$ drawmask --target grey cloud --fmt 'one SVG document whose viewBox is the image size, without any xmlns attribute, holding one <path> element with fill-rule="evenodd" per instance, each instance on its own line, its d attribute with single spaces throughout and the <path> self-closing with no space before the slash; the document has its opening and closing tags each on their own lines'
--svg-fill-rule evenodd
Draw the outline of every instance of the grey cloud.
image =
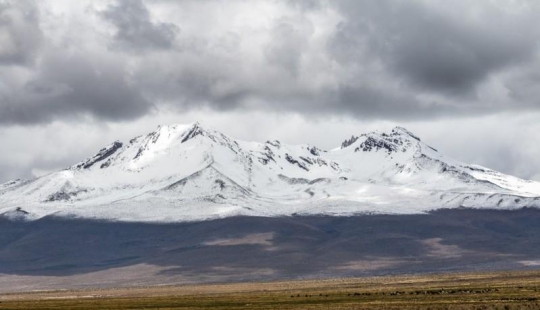
<svg viewBox="0 0 540 310">
<path fill-rule="evenodd" d="M 316 10 L 320 9 L 323 5 L 323 3 L 319 0 L 287 0 L 287 4 L 291 5 L 293 7 L 301 9 L 303 11 L 307 11 L 307 12 Z"/>
<path fill-rule="evenodd" d="M 115 43 L 120 47 L 126 50 L 167 49 L 172 47 L 177 33 L 179 29 L 176 25 L 169 23 L 152 22 L 150 13 L 142 0 L 121 0 L 114 4 L 110 5 L 107 10 L 101 13 L 104 18 L 113 24 L 117 29 L 115 36 Z"/>
<path fill-rule="evenodd" d="M 33 63 L 42 41 L 42 33 L 39 27 L 39 12 L 36 8 L 33 2 L 21 0 L 22 1 L 10 1 L 4 2 L 0 1 L 0 65 L 28 65 Z"/>
<path fill-rule="evenodd" d="M 22 179 L 28 179 L 32 177 L 30 165 L 26 164 L 22 165 L 18 165 L 14 164 L 15 159 L 10 158 L 6 158 L 7 162 L 3 163 L 0 163 L 0 184 L 4 183 L 11 180 Z"/>
<path fill-rule="evenodd" d="M 410 118 L 414 119 L 421 115 L 421 117 L 434 117 L 434 114 L 440 113 L 440 108 L 431 106 L 420 107 L 417 101 L 412 97 L 407 94 L 402 94 L 389 92 L 379 89 L 362 86 L 354 86 L 342 85 L 336 93 L 337 100 L 342 109 L 354 115 L 360 115 L 364 118 L 379 118 L 379 115 L 384 115 L 390 118 L 398 118 L 405 119 Z M 407 112 L 411 110 L 415 110 L 415 115 Z"/>
<path fill-rule="evenodd" d="M 501 109 L 520 109 L 524 104 L 513 105 L 487 102 L 477 96 L 477 88 L 492 75 L 514 66 L 526 66 L 533 61 L 537 47 L 536 32 L 532 26 L 534 14 L 512 16 L 497 8 L 485 3 L 485 16 L 478 20 L 459 19 L 440 6 L 426 5 L 420 2 L 382 1 L 372 2 L 342 1 L 326 2 L 288 2 L 291 11 L 274 21 L 267 33 L 268 40 L 260 49 L 266 63 L 255 62 L 257 55 L 245 55 L 234 47 L 227 55 L 216 51 L 216 38 L 192 39 L 190 44 L 183 42 L 182 50 L 168 54 L 168 60 L 143 66 L 139 73 L 139 83 L 156 96 L 184 110 L 203 105 L 219 110 L 240 109 L 255 109 L 302 112 L 311 114 L 330 113 L 337 115 L 351 114 L 358 118 L 393 119 L 409 120 L 495 113 Z M 334 29 L 324 29 L 334 31 L 326 45 L 327 50 L 318 50 L 312 36 L 315 27 L 298 12 L 335 9 L 346 18 Z M 316 64 L 304 60 L 315 55 L 327 57 L 320 59 L 337 62 L 319 70 L 333 70 L 328 83 L 315 85 L 308 74 Z M 465 3 L 457 3 L 465 11 L 470 10 Z M 502 100 L 514 100 L 510 96 Z"/>
<path fill-rule="evenodd" d="M 335 2 L 339 9 L 347 18 L 340 26 L 332 43 L 334 52 L 339 61 L 346 63 L 379 60 L 387 68 L 402 77 L 409 83 L 424 90 L 452 95 L 468 96 L 473 93 L 476 86 L 492 73 L 512 65 L 521 64 L 531 59 L 538 46 L 537 33 L 530 19 L 536 19 L 532 13 L 521 15 L 513 15 L 497 7 L 493 3 L 485 2 L 482 9 L 485 16 L 480 20 L 470 20 L 472 8 L 465 6 L 459 16 L 453 15 L 441 10 L 432 3 L 401 1 L 388 1 L 364 2 L 347 0 Z M 359 55 L 353 51 L 366 51 L 370 55 Z M 458 7 L 464 4 L 459 2 L 454 5 Z"/>
<path fill-rule="evenodd" d="M 514 76 L 508 79 L 505 84 L 509 92 L 510 97 L 519 102 L 526 107 L 531 108 L 540 106 L 540 65 L 536 64 Z"/>
<path fill-rule="evenodd" d="M 27 72 L 0 72 L 0 124 L 22 124 L 43 123 L 83 116 L 110 121 L 136 119 L 161 108 L 172 108 L 183 112 L 204 107 L 219 111 L 291 111 L 311 115 L 347 115 L 360 119 L 399 120 L 418 120 L 492 114 L 501 110 L 538 109 L 535 70 L 528 69 L 538 58 L 537 5 L 513 15 L 489 3 L 474 3 L 457 0 L 453 3 L 422 1 L 291 1 L 259 2 L 249 5 L 244 1 L 232 1 L 225 5 L 218 1 L 162 1 L 123 0 L 110 3 L 103 9 L 94 8 L 92 17 L 85 17 L 72 28 L 84 31 L 68 30 L 55 37 L 46 31 L 39 53 L 35 68 Z M 499 97 L 492 100 L 479 91 L 491 77 L 496 77 Z M 114 25 L 115 35 L 110 38 L 104 28 Z M 93 47 L 91 52 L 76 44 L 81 42 Z M 521 73 L 510 78 L 507 73 L 513 70 Z M 55 22 L 48 19 L 47 23 L 49 31 Z"/>
<path fill-rule="evenodd" d="M 302 53 L 307 43 L 307 39 L 313 32 L 312 25 L 307 21 L 300 21 L 300 25 L 296 25 L 292 22 L 285 20 L 283 20 L 278 22 L 276 26 L 271 31 L 271 38 L 269 43 L 264 51 L 266 57 L 270 63 L 282 67 L 287 72 L 296 77 L 300 68 Z"/>
<path fill-rule="evenodd" d="M 49 122 L 56 119 L 67 119 L 86 115 L 105 120 L 127 120 L 136 118 L 146 114 L 152 109 L 152 104 L 146 100 L 136 88 L 128 83 L 123 65 L 116 60 L 103 57 L 95 59 L 85 54 L 66 55 L 53 53 L 45 56 L 34 77 L 18 88 L 9 91 L 3 95 L 3 99 L 0 103 L 0 124 L 28 124 Z"/>
<path fill-rule="evenodd" d="M 55 171 L 66 168 L 71 165 L 76 163 L 83 159 L 86 155 L 76 154 L 80 157 L 72 156 L 75 154 L 56 154 L 59 156 L 54 159 L 43 159 L 42 154 L 40 154 L 35 157 L 22 161 L 12 157 L 13 156 L 3 156 L 0 165 L 0 184 L 12 180 L 21 179 L 26 180 L 34 178 L 36 171 L 42 171 L 45 173 Z M 32 137 L 25 137 L 28 141 L 32 141 Z"/>
</svg>

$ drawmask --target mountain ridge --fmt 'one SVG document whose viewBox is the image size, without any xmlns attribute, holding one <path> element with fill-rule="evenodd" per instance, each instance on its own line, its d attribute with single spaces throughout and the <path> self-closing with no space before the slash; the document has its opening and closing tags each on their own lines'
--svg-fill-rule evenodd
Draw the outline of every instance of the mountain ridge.
<svg viewBox="0 0 540 310">
<path fill-rule="evenodd" d="M 348 215 L 366 213 L 403 214 L 421 213 L 443 208 L 460 208 L 513 209 L 527 207 L 540 207 L 540 183 L 509 176 L 481 166 L 466 164 L 443 155 L 406 129 L 398 126 L 387 132 L 374 131 L 352 136 L 341 143 L 341 148 L 327 151 L 311 145 L 286 145 L 277 140 L 261 143 L 236 140 L 196 122 L 188 125 L 159 126 L 151 133 L 133 138 L 127 142 L 115 141 L 88 158 L 63 170 L 30 180 L 8 182 L 0 185 L 0 212 L 4 217 L 31 220 L 47 216 L 76 217 L 126 221 L 153 221 L 164 222 L 204 220 L 238 215 L 259 216 L 287 216 L 298 214 Z"/>
</svg>

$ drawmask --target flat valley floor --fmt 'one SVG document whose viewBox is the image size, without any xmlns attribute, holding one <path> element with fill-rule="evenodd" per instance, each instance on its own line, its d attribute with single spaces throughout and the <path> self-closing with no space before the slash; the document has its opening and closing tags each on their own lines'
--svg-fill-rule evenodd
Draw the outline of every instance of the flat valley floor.
<svg viewBox="0 0 540 310">
<path fill-rule="evenodd" d="M 0 295 L 0 309 L 433 309 L 540 309 L 540 271 L 535 271 L 517 272 L 475 273 L 374 277 L 338 279 L 218 284 L 98 289 L 49 291 L 45 292 L 13 293 Z"/>
</svg>

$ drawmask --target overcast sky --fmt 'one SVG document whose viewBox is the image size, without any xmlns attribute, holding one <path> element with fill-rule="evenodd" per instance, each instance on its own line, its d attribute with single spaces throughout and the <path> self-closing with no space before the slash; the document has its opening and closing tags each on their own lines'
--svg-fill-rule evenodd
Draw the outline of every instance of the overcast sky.
<svg viewBox="0 0 540 310">
<path fill-rule="evenodd" d="M 117 139 L 124 140 L 153 130 L 160 124 L 201 122 L 238 139 L 261 141 L 277 139 L 287 143 L 309 143 L 324 148 L 334 148 L 351 135 L 377 129 L 386 131 L 396 125 L 404 126 L 440 151 L 459 160 L 482 165 L 524 178 L 540 180 L 540 2 L 536 0 L 430 1 L 291 0 L 245 1 L 190 0 L 52 1 L 0 0 L 0 182 L 18 178 L 28 178 L 64 168 L 92 155 L 102 147 Z"/>
</svg>

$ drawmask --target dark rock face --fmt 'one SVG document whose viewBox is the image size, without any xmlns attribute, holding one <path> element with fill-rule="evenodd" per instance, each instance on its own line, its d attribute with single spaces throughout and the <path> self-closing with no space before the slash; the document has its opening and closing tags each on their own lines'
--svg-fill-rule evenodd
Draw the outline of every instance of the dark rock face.
<svg viewBox="0 0 540 310">
<path fill-rule="evenodd" d="M 191 129 L 184 137 L 181 142 L 183 143 L 199 135 L 203 135 L 204 134 L 203 131 L 198 124 L 195 124 Z"/>
<path fill-rule="evenodd" d="M 84 193 L 88 191 L 85 189 L 77 189 L 79 190 L 65 191 L 67 190 L 57 192 L 50 195 L 49 195 L 45 201 L 46 202 L 65 201 L 69 201 L 73 198 L 82 193 Z"/>
<path fill-rule="evenodd" d="M 397 149 L 397 144 L 398 140 L 394 141 L 390 141 L 383 139 L 376 139 L 372 137 L 368 137 L 365 141 L 360 144 L 360 146 L 355 149 L 355 152 L 361 151 L 368 152 L 373 150 L 377 151 L 381 149 L 383 149 L 389 154 L 396 151 Z"/>
<path fill-rule="evenodd" d="M 87 161 L 76 166 L 76 168 L 88 169 L 98 162 L 102 161 L 108 158 L 112 155 L 123 146 L 123 143 L 116 141 L 110 146 L 106 148 L 101 149 L 95 156 L 87 160 Z M 105 168 L 109 165 L 102 165 L 101 168 Z"/>
<path fill-rule="evenodd" d="M 341 147 L 342 149 L 347 147 L 351 145 L 357 141 L 359 137 L 355 136 L 351 136 L 351 138 L 347 140 L 343 141 Z"/>
<path fill-rule="evenodd" d="M 312 165 L 315 163 L 308 157 L 299 156 L 299 158 L 305 162 L 310 165 Z"/>
<path fill-rule="evenodd" d="M 402 133 L 395 129 L 389 134 L 383 133 L 380 135 L 367 134 L 362 136 L 366 136 L 366 140 L 360 144 L 360 146 L 355 149 L 355 152 L 363 151 L 366 152 L 384 150 L 387 154 L 391 154 L 399 151 L 406 152 L 407 148 L 411 147 L 412 143 L 406 138 L 404 138 Z M 407 134 L 415 139 L 419 141 L 419 139 L 414 136 L 411 136 L 413 134 Z"/>
<path fill-rule="evenodd" d="M 145 139 L 146 143 L 142 146 L 139 149 L 134 159 L 136 159 L 143 155 L 146 150 L 148 150 L 149 147 L 147 146 L 150 144 L 155 144 L 159 139 L 161 135 L 159 130 L 160 130 L 161 127 L 159 126 L 157 131 L 149 133 L 146 137 Z"/>
<path fill-rule="evenodd" d="M 266 144 L 268 144 L 275 147 L 279 149 L 280 147 L 281 149 L 281 142 L 277 140 L 273 140 L 275 141 L 266 141 Z"/>
<path fill-rule="evenodd" d="M 268 145 L 265 145 L 264 150 L 264 151 L 262 154 L 263 157 L 259 157 L 258 159 L 262 164 L 266 165 L 271 161 L 275 163 L 276 162 L 274 158 L 275 156 L 275 154 Z"/>
<path fill-rule="evenodd" d="M 286 155 L 285 159 L 290 163 L 294 165 L 296 165 L 300 168 L 306 170 L 304 171 L 309 171 L 309 170 L 306 165 L 306 164 L 295 159 L 293 157 L 286 153 L 285 155 Z"/>
<path fill-rule="evenodd" d="M 349 139 L 344 141 L 341 146 L 342 149 L 354 144 L 360 137 L 366 137 L 365 141 L 355 148 L 355 152 L 364 151 L 364 152 L 384 150 L 389 154 L 400 150 L 405 152 L 407 147 L 411 146 L 410 139 L 411 138 L 418 141 L 422 141 L 417 136 L 404 128 L 400 127 L 395 127 L 389 134 L 385 133 L 380 134 L 376 132 L 369 133 L 358 136 L 353 136 Z"/>
<path fill-rule="evenodd" d="M 321 150 L 316 147 L 308 147 L 309 152 L 313 155 L 316 156 L 320 156 L 320 154 Z"/>
<path fill-rule="evenodd" d="M 71 197 L 68 193 L 62 192 L 58 192 L 49 196 L 46 201 L 48 202 L 59 201 L 66 201 L 70 199 Z"/>
<path fill-rule="evenodd" d="M 291 178 L 281 174 L 277 176 L 283 181 L 287 183 L 292 185 L 297 184 L 307 184 L 312 185 L 321 182 L 331 183 L 331 180 L 327 178 L 319 178 L 311 180 L 303 178 Z"/>
<path fill-rule="evenodd" d="M 16 210 L 16 212 L 19 212 L 23 214 L 28 215 L 29 213 L 21 208 L 22 207 L 17 207 Z"/>
<path fill-rule="evenodd" d="M 223 180 L 219 179 L 216 179 L 214 182 L 219 188 L 221 190 L 225 189 L 226 185 L 226 184 Z"/>
<path fill-rule="evenodd" d="M 4 187 L 8 187 L 16 185 L 22 181 L 19 179 L 15 179 L 17 180 L 12 180 L 7 182 L 3 184 Z"/>
</svg>

